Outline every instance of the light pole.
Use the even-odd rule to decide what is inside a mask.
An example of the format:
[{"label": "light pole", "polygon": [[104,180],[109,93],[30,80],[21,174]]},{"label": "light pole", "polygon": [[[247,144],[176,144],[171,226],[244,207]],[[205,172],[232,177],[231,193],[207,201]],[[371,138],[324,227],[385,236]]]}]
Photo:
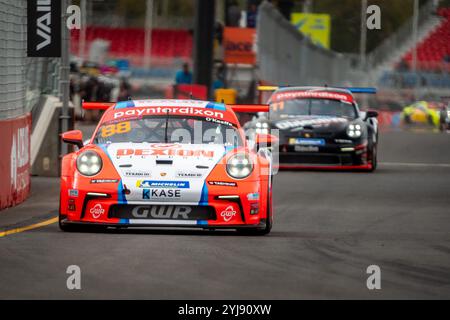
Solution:
[{"label": "light pole", "polygon": [[[61,131],[63,132],[68,131],[69,127],[69,122],[71,118],[69,114],[69,101],[70,89],[69,84],[70,68],[69,43],[69,39],[70,35],[66,23],[68,15],[67,12],[67,8],[71,0],[62,0],[62,11],[61,20],[62,18],[61,27],[62,43],[60,73],[60,85],[62,104],[62,108],[60,117],[61,121]],[[68,145],[65,143],[61,143],[61,155],[67,154],[68,150]]]},{"label": "light pole", "polygon": [[366,53],[367,31],[366,21],[367,5],[367,0],[362,0],[361,9],[361,15],[360,36],[360,65],[361,69],[365,69],[366,67]]},{"label": "light pole", "polygon": [[87,22],[86,0],[80,0],[81,21],[81,27],[79,37],[79,58],[80,56],[82,62],[84,61],[85,55],[86,32]]},{"label": "light pole", "polygon": [[413,41],[414,45],[412,55],[412,69],[414,76],[416,80],[414,87],[414,96],[416,99],[417,95],[417,88],[420,84],[420,80],[418,76],[417,69],[417,60],[418,30],[418,26],[419,4],[419,0],[414,0],[413,19],[412,34],[413,32]]},{"label": "light pole", "polygon": [[145,28],[145,33],[144,54],[144,65],[146,69],[150,68],[151,62],[151,54],[152,40],[153,8],[153,0],[147,0],[146,3],[146,7]]}]

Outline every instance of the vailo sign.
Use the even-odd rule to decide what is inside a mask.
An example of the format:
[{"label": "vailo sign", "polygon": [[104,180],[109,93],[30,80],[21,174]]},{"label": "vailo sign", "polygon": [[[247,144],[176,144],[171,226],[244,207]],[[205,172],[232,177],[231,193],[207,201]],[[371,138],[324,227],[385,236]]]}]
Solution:
[{"label": "vailo sign", "polygon": [[247,64],[254,65],[256,61],[256,54],[254,50],[255,38],[255,29],[251,28],[238,28],[226,27],[224,30],[224,59],[226,63],[235,64]]}]

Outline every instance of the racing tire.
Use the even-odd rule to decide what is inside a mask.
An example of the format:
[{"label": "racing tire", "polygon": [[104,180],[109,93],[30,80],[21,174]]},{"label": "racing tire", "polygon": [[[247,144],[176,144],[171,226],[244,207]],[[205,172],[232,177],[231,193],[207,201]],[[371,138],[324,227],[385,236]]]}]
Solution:
[{"label": "racing tire", "polygon": [[376,144],[372,144],[372,146],[370,150],[369,154],[371,161],[372,165],[370,169],[367,171],[372,172],[373,172],[376,170],[377,166],[377,146]]},{"label": "racing tire", "polygon": [[404,115],[404,123],[409,125],[413,123],[412,122],[410,115]]},{"label": "racing tire", "polygon": [[59,227],[61,231],[68,232],[72,232],[81,231],[81,227],[80,229],[79,226],[68,224],[63,222],[63,217],[60,213],[59,215],[58,220]]},{"label": "racing tire", "polygon": [[427,121],[429,125],[434,126],[435,126],[432,115],[430,114],[428,115],[427,116]]},{"label": "racing tire", "polygon": [[103,231],[107,229],[107,226],[99,225],[80,225],[64,223],[62,220],[63,220],[63,216],[59,214],[59,219],[58,219],[60,231],[61,230],[65,232],[99,232]]},{"label": "racing tire", "polygon": [[371,169],[370,167],[369,172],[373,172],[377,169],[378,163],[378,158],[377,153],[378,155],[377,145],[375,144],[376,145],[372,145],[372,147],[370,151],[370,157],[372,164]]}]

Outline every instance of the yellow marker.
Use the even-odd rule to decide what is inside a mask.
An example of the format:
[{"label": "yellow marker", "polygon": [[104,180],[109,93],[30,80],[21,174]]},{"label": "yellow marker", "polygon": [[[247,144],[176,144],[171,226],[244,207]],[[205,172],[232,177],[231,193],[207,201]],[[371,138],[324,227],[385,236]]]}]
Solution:
[{"label": "yellow marker", "polygon": [[23,227],[12,229],[1,232],[0,233],[0,237],[5,237],[5,236],[18,233],[34,229],[48,225],[52,224],[58,221],[58,217],[55,217],[48,220],[43,221],[38,223]]},{"label": "yellow marker", "polygon": [[260,91],[274,91],[280,88],[277,86],[258,86],[257,90],[258,89]]}]

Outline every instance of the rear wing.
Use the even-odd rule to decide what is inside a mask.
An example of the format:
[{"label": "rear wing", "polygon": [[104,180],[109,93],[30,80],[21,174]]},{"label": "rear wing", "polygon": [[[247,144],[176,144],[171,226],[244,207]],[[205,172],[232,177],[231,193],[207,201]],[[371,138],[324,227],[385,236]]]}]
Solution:
[{"label": "rear wing", "polygon": [[[265,112],[269,112],[269,106],[264,104],[250,104],[248,105],[241,104],[237,105],[230,105],[230,106],[234,112],[239,113],[250,113]],[[88,110],[105,110],[116,104],[115,102],[82,102],[82,108]]]},{"label": "rear wing", "polygon": [[256,114],[260,112],[264,112],[268,113],[269,111],[269,105],[265,104],[239,104],[234,105],[228,105],[237,115],[238,120],[242,127],[244,127],[246,123],[250,122],[255,115]]},{"label": "rear wing", "polygon": [[82,108],[88,110],[106,110],[117,103],[113,102],[84,102],[83,100],[82,104]]},{"label": "rear wing", "polygon": [[231,108],[234,112],[239,113],[252,113],[265,112],[269,112],[269,105],[265,104],[238,104],[234,105],[230,105]]},{"label": "rear wing", "polygon": [[[356,94],[376,94],[378,90],[374,87],[329,87],[325,86],[323,87],[317,87],[317,89],[344,89]],[[258,86],[258,90],[261,91],[274,91],[281,88],[294,88],[294,86]],[[314,87],[309,89],[314,90]]]}]

